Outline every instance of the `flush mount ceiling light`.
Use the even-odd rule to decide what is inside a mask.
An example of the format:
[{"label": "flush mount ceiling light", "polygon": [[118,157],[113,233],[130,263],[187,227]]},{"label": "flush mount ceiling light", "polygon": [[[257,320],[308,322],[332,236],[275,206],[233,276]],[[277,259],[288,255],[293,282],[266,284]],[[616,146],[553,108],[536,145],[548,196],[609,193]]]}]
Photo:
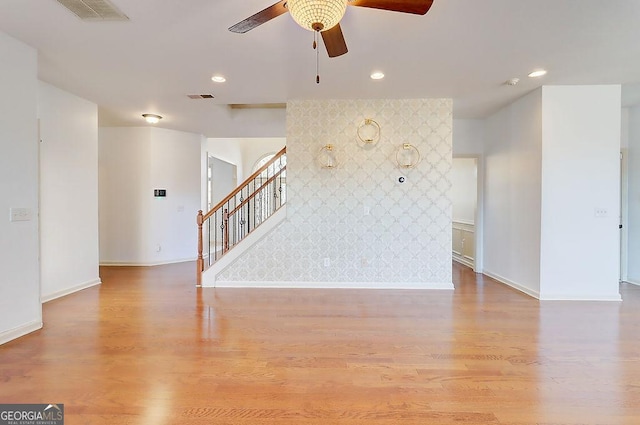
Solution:
[{"label": "flush mount ceiling light", "polygon": [[222,83],[226,81],[226,79],[224,76],[220,75],[215,75],[213,76],[212,76],[211,80],[217,83]]},{"label": "flush mount ceiling light", "polygon": [[155,124],[159,122],[162,118],[162,116],[155,114],[142,114],[142,117],[150,124]]},{"label": "flush mount ceiling light", "polygon": [[543,76],[547,74],[547,71],[543,69],[539,69],[541,70],[536,70],[527,75],[529,76],[527,77],[533,78],[537,78]]},{"label": "flush mount ceiling light", "polygon": [[379,71],[374,71],[370,76],[371,79],[376,80],[380,80],[384,78],[385,76],[385,74],[384,73]]},{"label": "flush mount ceiling light", "polygon": [[327,0],[323,1],[311,0],[288,0],[286,5],[292,17],[301,27],[310,31],[320,31],[329,30],[339,23],[345,13],[347,5],[347,0]]}]

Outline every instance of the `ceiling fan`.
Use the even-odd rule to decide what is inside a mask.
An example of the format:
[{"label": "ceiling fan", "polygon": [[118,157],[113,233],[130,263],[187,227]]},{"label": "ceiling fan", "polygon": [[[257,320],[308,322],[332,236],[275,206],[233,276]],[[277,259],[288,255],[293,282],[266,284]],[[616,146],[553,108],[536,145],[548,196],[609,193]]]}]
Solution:
[{"label": "ceiling fan", "polygon": [[422,15],[426,14],[432,6],[433,0],[282,0],[269,7],[243,20],[229,28],[230,32],[245,33],[254,28],[289,11],[294,20],[303,28],[321,34],[329,57],[336,57],[347,53],[348,49],[339,23],[345,13],[347,6],[355,6]]}]

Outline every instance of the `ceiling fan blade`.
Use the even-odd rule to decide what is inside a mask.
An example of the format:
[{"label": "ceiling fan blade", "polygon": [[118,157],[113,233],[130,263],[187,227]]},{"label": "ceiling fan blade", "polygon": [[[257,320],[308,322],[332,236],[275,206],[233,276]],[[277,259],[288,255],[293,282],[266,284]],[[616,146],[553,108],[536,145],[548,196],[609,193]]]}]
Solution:
[{"label": "ceiling fan blade", "polygon": [[422,15],[426,14],[433,4],[433,0],[350,0],[347,5],[372,8],[393,11]]},{"label": "ceiling fan blade", "polygon": [[287,0],[282,0],[275,4],[230,27],[229,31],[237,33],[245,33],[254,28],[287,12],[286,4]]},{"label": "ceiling fan blade", "polygon": [[324,43],[329,57],[333,58],[334,57],[340,56],[348,52],[345,40],[341,29],[340,24],[336,24],[335,26],[328,30],[321,32]]}]

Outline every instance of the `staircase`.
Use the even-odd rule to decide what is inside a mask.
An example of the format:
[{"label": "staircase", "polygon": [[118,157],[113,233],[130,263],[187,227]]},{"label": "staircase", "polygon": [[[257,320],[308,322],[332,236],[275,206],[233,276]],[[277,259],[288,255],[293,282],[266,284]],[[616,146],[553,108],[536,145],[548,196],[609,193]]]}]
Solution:
[{"label": "staircase", "polygon": [[197,215],[198,235],[197,285],[202,286],[202,274],[223,258],[236,246],[255,231],[268,219],[281,209],[286,202],[286,146],[270,160],[255,172],[225,198],[204,215],[201,209]]}]

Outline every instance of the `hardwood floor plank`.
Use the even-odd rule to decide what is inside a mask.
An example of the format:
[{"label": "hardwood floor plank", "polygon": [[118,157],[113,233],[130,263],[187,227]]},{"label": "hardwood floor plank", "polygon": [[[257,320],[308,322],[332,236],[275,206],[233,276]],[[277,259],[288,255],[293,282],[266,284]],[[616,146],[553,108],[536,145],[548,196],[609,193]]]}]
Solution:
[{"label": "hardwood floor plank", "polygon": [[495,425],[638,425],[640,418],[640,288],[622,285],[624,303],[540,302],[458,265],[454,265],[455,291],[368,290],[198,289],[193,286],[193,263],[146,268],[106,267],[101,269],[103,284],[44,304],[44,329],[0,346],[0,403],[64,402],[67,424],[141,424],[397,425],[452,424]]}]

